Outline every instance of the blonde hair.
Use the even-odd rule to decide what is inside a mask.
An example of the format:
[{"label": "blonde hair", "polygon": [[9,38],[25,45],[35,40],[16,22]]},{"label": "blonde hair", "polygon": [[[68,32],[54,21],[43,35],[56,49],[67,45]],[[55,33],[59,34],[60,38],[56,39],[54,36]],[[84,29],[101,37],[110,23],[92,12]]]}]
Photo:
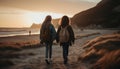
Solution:
[{"label": "blonde hair", "polygon": [[43,29],[44,28],[49,28],[47,27],[51,24],[52,18],[49,14],[48,17],[47,15],[43,23],[41,28]]},{"label": "blonde hair", "polygon": [[48,17],[47,15],[43,23],[46,23],[52,20],[52,18],[49,14]]}]

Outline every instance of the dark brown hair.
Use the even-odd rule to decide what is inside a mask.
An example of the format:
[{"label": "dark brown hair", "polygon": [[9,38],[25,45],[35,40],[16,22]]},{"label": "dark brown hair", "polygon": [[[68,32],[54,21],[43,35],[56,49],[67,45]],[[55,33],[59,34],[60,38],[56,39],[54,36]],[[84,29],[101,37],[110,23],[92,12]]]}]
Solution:
[{"label": "dark brown hair", "polygon": [[65,15],[65,16],[62,17],[60,21],[60,25],[63,27],[67,26],[68,24],[69,26],[70,19],[69,21],[69,17]]}]

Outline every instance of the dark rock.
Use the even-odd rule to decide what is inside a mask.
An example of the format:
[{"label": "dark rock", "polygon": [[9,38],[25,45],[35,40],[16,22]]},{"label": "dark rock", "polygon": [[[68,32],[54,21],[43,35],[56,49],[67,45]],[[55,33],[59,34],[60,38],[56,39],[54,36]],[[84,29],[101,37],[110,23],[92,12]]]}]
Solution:
[{"label": "dark rock", "polygon": [[103,0],[94,7],[87,10],[81,12],[73,16],[72,21],[72,25],[80,27],[85,27],[91,25],[103,26],[101,27],[104,28],[113,28],[120,27],[120,0]]}]

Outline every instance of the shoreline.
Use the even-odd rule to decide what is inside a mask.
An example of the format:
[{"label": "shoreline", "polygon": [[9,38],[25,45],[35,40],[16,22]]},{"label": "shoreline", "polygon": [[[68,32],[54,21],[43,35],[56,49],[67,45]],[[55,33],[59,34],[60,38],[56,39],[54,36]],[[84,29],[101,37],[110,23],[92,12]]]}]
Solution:
[{"label": "shoreline", "polygon": [[[45,53],[45,48],[44,45],[40,46],[36,44],[39,43],[40,40],[39,40],[39,35],[37,34],[37,35],[31,35],[31,36],[25,35],[24,36],[22,35],[22,36],[20,35],[20,36],[5,37],[1,39],[0,37],[0,43],[2,43],[3,42],[3,44],[7,45],[7,43],[4,42],[7,42],[10,43],[10,44],[8,44],[10,46],[11,43],[12,46],[11,47],[13,46],[13,48],[9,48],[9,47],[8,48],[5,48],[5,51],[0,50],[1,51],[1,55],[2,57],[0,57],[7,60],[9,58],[9,62],[13,63],[13,65],[11,65],[7,61],[4,61],[5,62],[4,65],[7,65],[7,64],[10,65],[10,67],[6,67],[10,69],[16,69],[16,68],[21,68],[22,69],[27,67],[29,67],[33,69],[36,69],[40,67],[41,69],[43,69],[49,66],[46,66],[45,62],[44,62],[44,57],[45,55],[44,54]],[[87,65],[87,64],[82,64],[82,63],[79,63],[78,58],[79,58],[79,56],[85,51],[85,49],[83,49],[84,42],[85,43],[89,41],[92,39],[102,35],[110,34],[111,33],[111,34],[117,31],[111,31],[109,30],[107,32],[102,30],[99,31],[98,30],[84,30],[84,31],[77,31],[75,32],[76,40],[75,40],[75,44],[73,46],[70,46],[70,49],[69,50],[70,52],[69,52],[69,66],[64,66],[64,64],[62,63],[63,60],[61,55],[62,54],[62,50],[61,47],[58,44],[55,45],[55,44],[53,45],[53,58],[54,59],[52,64],[53,66],[51,68],[55,69],[54,68],[64,69],[65,68],[68,67],[68,68],[73,68],[73,69],[76,69],[78,67],[78,68],[89,69],[89,66],[88,66],[89,64]],[[28,46],[26,48],[23,48],[24,46]],[[19,47],[18,49],[16,49],[14,47]],[[16,43],[12,45],[12,43]],[[31,67],[31,65],[35,67]],[[22,48],[19,50],[20,47]],[[1,49],[1,46],[0,46],[0,49]],[[2,52],[4,52],[4,54]],[[81,66],[80,64],[82,64]],[[63,66],[62,68],[61,66]],[[10,49],[10,51],[9,50]],[[0,44],[1,45],[1,44]],[[38,46],[38,47],[37,46]],[[4,49],[4,48],[3,48]],[[14,49],[13,49],[14,48]],[[11,49],[12,49],[12,50]],[[2,60],[2,59],[1,59]],[[84,68],[85,67],[85,68]]]},{"label": "shoreline", "polygon": [[39,36],[39,34],[34,34],[36,35],[20,35],[7,37],[0,37],[0,47],[7,46],[8,46],[11,47],[9,46],[14,47],[18,47],[19,48],[24,46],[35,45],[40,43]]},{"label": "shoreline", "polygon": [[[20,35],[12,36],[4,37],[0,37],[0,47],[5,46],[19,47],[28,46],[37,45],[35,44],[40,44],[39,34],[33,34],[31,35]],[[75,37],[76,41],[78,39],[86,38],[90,36],[99,35],[105,34],[109,34],[113,32],[113,33],[119,30],[92,30],[91,29],[82,31],[75,30]]]}]

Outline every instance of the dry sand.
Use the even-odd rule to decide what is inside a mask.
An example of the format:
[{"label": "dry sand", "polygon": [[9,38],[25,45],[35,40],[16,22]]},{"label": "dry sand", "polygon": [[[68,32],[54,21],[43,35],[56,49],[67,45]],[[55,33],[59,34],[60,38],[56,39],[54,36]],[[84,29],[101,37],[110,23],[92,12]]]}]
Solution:
[{"label": "dry sand", "polygon": [[[90,40],[98,36],[105,34],[107,34],[115,32],[115,30],[89,30],[85,30],[83,31],[78,31],[74,32],[76,33],[76,38],[77,38],[74,45],[72,46],[70,46],[69,53],[69,60],[68,65],[64,65],[63,63],[62,52],[62,48],[58,45],[60,44],[54,44],[53,47],[53,57],[52,55],[53,59],[51,60],[53,60],[52,64],[48,65],[45,63],[44,58],[45,52],[45,48],[44,46],[42,47],[26,49],[22,49],[21,51],[15,51],[15,53],[20,54],[25,54],[23,55],[19,55],[18,58],[9,58],[9,60],[10,60],[15,64],[9,67],[3,68],[6,69],[89,69],[89,65],[88,64],[84,64],[79,62],[79,63],[77,62],[78,60],[79,55],[83,52],[84,52],[84,51],[83,47],[81,47],[85,42]],[[10,45],[13,46],[11,45],[18,46],[25,46],[26,44],[29,45],[29,44],[32,45],[39,43],[39,35],[35,35],[27,36],[23,35],[25,36],[16,36],[0,38],[0,42],[1,46],[4,46],[4,44]],[[97,34],[94,33],[99,33]],[[15,43],[16,45],[13,44]],[[85,37],[82,37],[83,36]]]}]

